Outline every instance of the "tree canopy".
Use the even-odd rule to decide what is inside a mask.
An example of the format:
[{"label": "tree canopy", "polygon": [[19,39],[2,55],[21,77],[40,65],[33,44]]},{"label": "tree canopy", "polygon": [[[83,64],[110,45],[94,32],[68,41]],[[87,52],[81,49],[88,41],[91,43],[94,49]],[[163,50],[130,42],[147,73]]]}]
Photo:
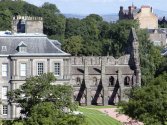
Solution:
[{"label": "tree canopy", "polygon": [[41,76],[37,76],[28,78],[24,84],[19,87],[21,88],[14,90],[10,91],[8,94],[9,99],[9,103],[17,103],[20,108],[21,106],[21,111],[20,113],[22,114],[23,124],[28,125],[35,125],[33,124],[40,125],[47,125],[45,124],[52,125],[72,125],[70,124],[76,125],[80,125],[85,123],[84,121],[84,117],[81,115],[74,115],[73,112],[77,109],[77,105],[73,102],[72,101],[72,88],[71,86],[63,85],[53,85],[51,84],[55,82],[55,76],[51,73],[47,73],[49,74],[42,74]]},{"label": "tree canopy", "polygon": [[165,125],[165,124],[167,120],[167,91],[166,93],[167,87],[167,73],[163,74],[151,81],[145,86],[144,86],[141,88],[134,88],[132,91],[130,96],[129,97],[129,102],[125,103],[122,105],[124,113],[128,115],[133,118],[138,119],[144,122],[145,124],[146,125]]}]

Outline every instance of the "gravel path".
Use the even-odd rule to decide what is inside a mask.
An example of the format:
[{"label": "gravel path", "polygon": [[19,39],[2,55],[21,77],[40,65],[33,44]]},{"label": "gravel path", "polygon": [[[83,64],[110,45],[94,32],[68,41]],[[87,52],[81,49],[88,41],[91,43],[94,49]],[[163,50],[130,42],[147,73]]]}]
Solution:
[{"label": "gravel path", "polygon": [[133,120],[127,116],[123,114],[119,114],[117,110],[117,108],[105,108],[101,109],[96,109],[104,113],[109,115],[111,117],[121,122],[122,123],[124,124],[122,125],[145,125],[143,123],[135,120]]}]

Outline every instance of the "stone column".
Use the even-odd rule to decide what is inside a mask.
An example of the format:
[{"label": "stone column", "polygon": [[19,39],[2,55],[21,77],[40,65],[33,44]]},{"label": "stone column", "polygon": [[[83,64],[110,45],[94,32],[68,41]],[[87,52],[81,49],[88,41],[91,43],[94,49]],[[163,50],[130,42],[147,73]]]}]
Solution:
[{"label": "stone column", "polygon": [[89,81],[89,77],[88,74],[89,76],[88,71],[88,67],[86,57],[84,60],[84,77],[86,88],[86,105],[91,105],[91,90]]},{"label": "stone column", "polygon": [[12,63],[12,76],[15,76],[16,69],[15,68],[15,60],[13,58]]},{"label": "stone column", "polygon": [[124,80],[122,78],[122,73],[120,69],[118,69],[118,75],[119,87],[120,85],[118,92],[118,93],[120,96],[119,101],[123,101],[124,97]]},{"label": "stone column", "polygon": [[15,76],[18,76],[18,71],[17,64],[17,60],[15,60]]},{"label": "stone column", "polygon": [[64,69],[63,79],[67,79],[67,67],[68,69],[67,64],[67,59],[63,59],[64,66],[63,71]]},{"label": "stone column", "polygon": [[47,59],[47,73],[50,72],[51,72],[50,69],[51,68],[50,65],[50,59]]},{"label": "stone column", "polygon": [[12,116],[11,115],[12,119],[16,118],[16,108],[15,104],[12,104],[11,109],[12,107],[12,114],[11,112]]},{"label": "stone column", "polygon": [[108,82],[106,78],[105,71],[106,62],[105,57],[101,57],[101,80],[103,88],[103,105],[108,105]]},{"label": "stone column", "polygon": [[33,76],[33,59],[30,59],[30,75]]}]

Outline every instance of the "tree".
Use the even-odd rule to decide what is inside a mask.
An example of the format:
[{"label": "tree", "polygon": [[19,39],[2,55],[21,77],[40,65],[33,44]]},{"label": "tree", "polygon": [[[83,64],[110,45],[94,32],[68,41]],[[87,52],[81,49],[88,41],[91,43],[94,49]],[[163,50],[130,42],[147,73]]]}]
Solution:
[{"label": "tree", "polygon": [[81,32],[82,34],[81,26],[82,28],[82,23],[80,19],[74,18],[67,18],[66,21],[65,36],[66,40],[67,39],[73,36],[82,35]]},{"label": "tree", "polygon": [[44,22],[44,33],[48,35],[49,38],[56,39],[62,41],[64,40],[65,26],[66,21],[64,16],[61,14],[60,13],[59,9],[57,8],[55,4],[51,4],[47,2],[43,4],[41,10],[42,10],[42,14]]},{"label": "tree", "polygon": [[63,44],[63,49],[67,52],[73,54],[71,55],[76,55],[82,52],[81,51],[81,50],[83,46],[83,40],[81,36],[73,36],[65,40],[65,42]]},{"label": "tree", "polygon": [[52,85],[53,82],[55,82],[55,78],[53,74],[51,73],[47,73],[49,74],[42,74],[41,76],[37,76],[26,79],[26,83],[22,84],[19,89],[13,90],[8,93],[9,101],[9,103],[18,103],[18,104],[21,108],[21,114],[25,116],[23,124],[28,125],[35,125],[33,124],[40,125],[44,125],[48,124],[53,125],[65,125],[65,124],[62,123],[67,123],[66,125],[70,125],[70,123],[75,121],[74,119],[81,121],[79,122],[76,121],[74,125],[79,125],[83,122],[84,124],[84,119],[81,115],[80,117],[72,114],[73,111],[76,110],[77,106],[76,104],[72,102],[72,88],[71,86],[63,85]]},{"label": "tree", "polygon": [[115,57],[119,57],[123,55],[125,52],[126,47],[127,49],[128,42],[127,44],[129,33],[131,28],[133,27],[137,29],[138,29],[138,22],[135,20],[122,20],[120,21],[119,21],[115,24],[111,24],[110,37],[113,41],[112,44],[112,48],[111,48],[113,56]]},{"label": "tree", "polygon": [[160,68],[160,66],[164,61],[164,57],[162,57],[160,53],[161,53],[161,48],[159,47],[154,46],[148,38],[148,35],[147,31],[143,30],[138,30],[137,34],[139,39],[139,49],[140,59],[142,75],[142,84],[146,84],[153,79],[154,79],[155,74],[156,70]]},{"label": "tree", "polygon": [[134,88],[131,93],[129,97],[129,102],[125,102],[122,104],[123,112],[133,118],[143,121],[145,124],[146,125],[165,125],[165,124],[167,120],[167,90],[166,92],[167,86],[167,74],[163,74],[151,81],[145,86],[141,88]]}]

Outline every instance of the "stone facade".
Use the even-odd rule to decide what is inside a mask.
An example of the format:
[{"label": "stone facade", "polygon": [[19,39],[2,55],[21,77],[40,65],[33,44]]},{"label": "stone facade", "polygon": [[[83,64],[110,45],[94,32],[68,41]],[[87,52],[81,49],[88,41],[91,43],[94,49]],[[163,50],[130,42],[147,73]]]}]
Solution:
[{"label": "stone facade", "polygon": [[164,47],[167,45],[166,33],[167,34],[165,31],[167,29],[150,29],[148,31],[149,35],[149,39],[155,46],[159,46]]},{"label": "stone facade", "polygon": [[78,101],[80,105],[106,105],[115,104],[119,102],[121,100],[127,100],[127,97],[126,92],[128,92],[128,90],[134,86],[139,85],[140,87],[141,79],[140,64],[139,60],[138,47],[138,41],[134,29],[132,29],[130,36],[129,42],[131,43],[131,47],[129,47],[129,50],[126,55],[123,56],[117,59],[111,56],[97,57],[71,57],[71,70],[72,68],[70,82],[74,87],[74,100]]},{"label": "stone facade", "polygon": [[[20,116],[20,107],[16,104],[8,105],[6,95],[7,91],[16,89],[25,82],[25,79],[31,76],[39,75],[42,73],[53,72],[58,80],[54,84],[65,84],[72,85],[74,89],[73,97],[75,101],[78,101],[80,105],[108,105],[115,104],[122,100],[128,100],[126,93],[134,86],[140,86],[141,82],[141,76],[139,56],[138,49],[139,45],[137,37],[134,29],[132,28],[130,33],[128,42],[129,44],[125,55],[117,59],[111,56],[97,57],[90,56],[88,57],[71,57],[71,55],[61,50],[61,44],[56,40],[52,40],[48,39],[46,35],[38,33],[15,33],[13,34],[8,32],[0,33],[0,78],[1,84],[0,84],[1,110],[1,118],[10,119],[16,118]],[[13,23],[13,27],[16,29],[16,24],[18,23]],[[37,29],[42,29],[42,27],[37,27]],[[15,18],[13,22],[17,22]]]},{"label": "stone facade", "polygon": [[158,18],[153,12],[152,7],[148,6],[142,6],[139,10],[136,6],[132,5],[133,6],[129,6],[128,10],[124,10],[123,7],[120,7],[119,16],[119,20],[126,19],[134,19],[139,21],[140,27],[140,28],[145,29],[143,28],[152,29],[157,29],[158,27]]}]

